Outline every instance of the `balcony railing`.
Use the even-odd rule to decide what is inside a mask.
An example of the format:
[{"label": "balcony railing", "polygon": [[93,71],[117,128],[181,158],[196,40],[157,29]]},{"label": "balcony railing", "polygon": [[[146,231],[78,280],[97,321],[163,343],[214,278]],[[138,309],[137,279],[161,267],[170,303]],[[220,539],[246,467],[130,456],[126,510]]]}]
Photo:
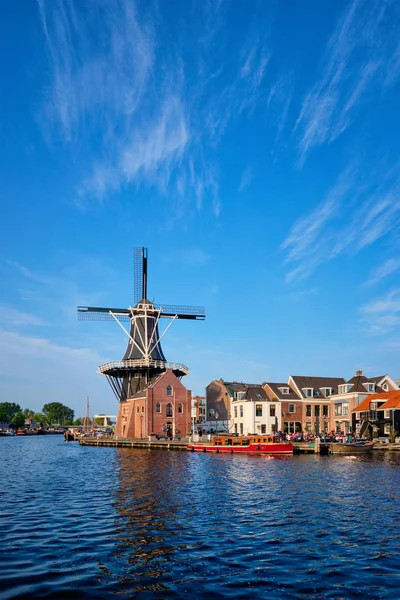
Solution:
[{"label": "balcony railing", "polygon": [[179,371],[185,374],[189,374],[189,369],[184,365],[180,363],[171,363],[164,361],[149,359],[129,359],[127,360],[115,361],[109,362],[99,366],[99,372],[104,374],[112,370],[124,370],[144,368],[166,369],[170,369],[174,371]]}]

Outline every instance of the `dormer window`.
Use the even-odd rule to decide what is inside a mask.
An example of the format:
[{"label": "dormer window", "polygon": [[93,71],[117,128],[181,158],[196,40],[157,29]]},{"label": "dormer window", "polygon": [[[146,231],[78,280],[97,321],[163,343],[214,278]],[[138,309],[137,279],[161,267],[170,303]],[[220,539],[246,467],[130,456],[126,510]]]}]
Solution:
[{"label": "dormer window", "polygon": [[236,393],[236,399],[238,400],[242,400],[244,398],[245,394],[244,390]]},{"label": "dormer window", "polygon": [[325,397],[327,397],[331,395],[332,393],[332,388],[327,388],[327,387],[325,388],[321,388],[322,391]]},{"label": "dormer window", "polygon": [[313,388],[303,388],[304,396],[307,397],[313,397]]},{"label": "dormer window", "polygon": [[289,394],[289,388],[287,387],[281,387],[279,388],[278,388],[282,395],[283,394]]},{"label": "dormer window", "polygon": [[375,383],[366,383],[364,385],[367,391],[371,393],[375,391]]},{"label": "dormer window", "polygon": [[338,393],[340,394],[344,394],[348,393],[352,386],[352,384],[346,384],[338,386]]}]

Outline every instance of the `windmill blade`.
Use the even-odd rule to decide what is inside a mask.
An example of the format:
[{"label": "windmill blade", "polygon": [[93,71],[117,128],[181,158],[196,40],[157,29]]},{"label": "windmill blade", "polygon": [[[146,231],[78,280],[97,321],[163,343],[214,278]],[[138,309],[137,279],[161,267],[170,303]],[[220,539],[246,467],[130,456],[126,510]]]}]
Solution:
[{"label": "windmill blade", "polygon": [[205,311],[204,307],[171,305],[159,304],[153,305],[156,309],[161,311],[160,317],[174,317],[184,319],[201,320],[205,320]]},{"label": "windmill blade", "polygon": [[114,317],[109,313],[111,312],[118,317],[119,320],[124,321],[130,321],[130,314],[128,309],[116,308],[89,307],[85,306],[78,306],[77,310],[78,314],[78,320],[101,321],[115,321]]},{"label": "windmill blade", "polygon": [[141,247],[135,247],[134,250],[134,304],[136,304],[141,300],[146,298],[147,292],[147,248]]}]

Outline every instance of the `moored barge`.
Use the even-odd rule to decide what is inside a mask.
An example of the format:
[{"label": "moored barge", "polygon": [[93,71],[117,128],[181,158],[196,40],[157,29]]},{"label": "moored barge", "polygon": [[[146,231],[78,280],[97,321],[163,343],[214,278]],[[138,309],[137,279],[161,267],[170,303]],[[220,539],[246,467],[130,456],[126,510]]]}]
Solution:
[{"label": "moored barge", "polygon": [[212,443],[194,443],[188,444],[187,449],[193,452],[233,453],[262,454],[293,454],[293,445],[285,441],[281,441],[273,436],[263,435],[251,435],[247,436],[219,436],[214,438]]}]

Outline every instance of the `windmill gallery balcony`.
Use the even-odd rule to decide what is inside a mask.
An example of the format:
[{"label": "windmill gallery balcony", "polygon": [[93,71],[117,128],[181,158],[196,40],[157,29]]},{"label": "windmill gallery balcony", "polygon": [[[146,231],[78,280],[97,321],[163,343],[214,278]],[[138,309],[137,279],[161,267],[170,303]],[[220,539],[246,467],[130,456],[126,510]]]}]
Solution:
[{"label": "windmill gallery balcony", "polygon": [[107,375],[112,372],[129,370],[133,368],[136,369],[147,369],[149,368],[163,371],[169,369],[176,373],[180,373],[181,375],[185,375],[189,374],[189,370],[185,365],[178,363],[171,363],[159,360],[140,358],[142,359],[132,359],[109,362],[99,366],[99,373]]}]

